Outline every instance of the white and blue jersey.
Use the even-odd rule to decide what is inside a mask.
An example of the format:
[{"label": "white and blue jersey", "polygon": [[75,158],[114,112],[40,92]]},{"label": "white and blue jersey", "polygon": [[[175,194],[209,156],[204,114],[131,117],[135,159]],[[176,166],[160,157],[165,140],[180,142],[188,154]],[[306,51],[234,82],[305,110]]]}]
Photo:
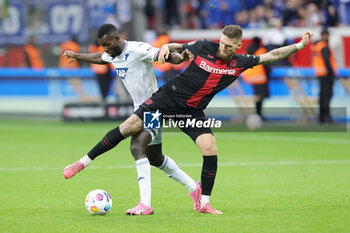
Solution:
[{"label": "white and blue jersey", "polygon": [[159,49],[152,47],[149,43],[130,41],[126,41],[124,49],[120,55],[114,58],[114,59],[105,52],[101,57],[102,60],[109,63],[112,63],[115,68],[118,75],[122,80],[123,83],[130,95],[133,101],[135,110],[158,89],[153,67],[153,62],[157,60]]}]

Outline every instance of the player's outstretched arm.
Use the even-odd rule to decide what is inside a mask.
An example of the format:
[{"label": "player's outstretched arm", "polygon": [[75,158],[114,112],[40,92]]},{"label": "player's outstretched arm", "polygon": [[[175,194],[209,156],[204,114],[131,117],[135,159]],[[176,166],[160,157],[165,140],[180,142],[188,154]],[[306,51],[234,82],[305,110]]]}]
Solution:
[{"label": "player's outstretched arm", "polygon": [[99,64],[107,64],[106,62],[101,59],[101,57],[103,53],[100,52],[96,53],[76,53],[72,51],[66,50],[63,54],[64,57],[71,60],[66,61],[69,63],[72,62],[76,60],[80,60],[85,61],[92,63]]},{"label": "player's outstretched arm", "polygon": [[182,53],[182,44],[174,43],[169,43],[171,44],[167,44],[163,45],[161,49],[160,50],[158,57],[158,61],[160,64],[164,64],[169,57],[170,53],[171,52],[175,52]]},{"label": "player's outstretched arm", "polygon": [[310,40],[313,35],[312,31],[308,30],[303,33],[302,40],[298,43],[276,49],[273,50],[267,53],[260,55],[260,59],[259,64],[266,64],[278,61],[287,57],[298,51],[303,48],[307,45],[309,44]]}]

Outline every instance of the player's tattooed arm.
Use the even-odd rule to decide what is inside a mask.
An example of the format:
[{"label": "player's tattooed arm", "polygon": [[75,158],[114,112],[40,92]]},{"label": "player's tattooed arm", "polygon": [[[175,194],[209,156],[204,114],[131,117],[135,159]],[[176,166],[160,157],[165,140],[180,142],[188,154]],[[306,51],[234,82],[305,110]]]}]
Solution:
[{"label": "player's tattooed arm", "polygon": [[63,55],[66,58],[70,60],[66,61],[69,63],[74,61],[77,60],[87,61],[88,62],[98,64],[107,64],[106,62],[101,59],[101,57],[103,53],[100,52],[96,53],[77,53],[68,50],[64,52]]},{"label": "player's tattooed arm", "polygon": [[182,48],[182,44],[175,43],[171,43],[169,44],[163,45],[161,49],[160,50],[158,57],[158,61],[160,64],[164,64],[169,57],[171,51],[172,52],[176,52],[181,53],[183,52]]},{"label": "player's tattooed arm", "polygon": [[283,59],[289,56],[308,45],[313,34],[309,29],[308,31],[304,32],[302,38],[302,39],[299,43],[287,46],[282,47],[277,49],[275,49],[267,53],[260,55],[259,65],[260,64],[266,64],[278,61]]},{"label": "player's tattooed arm", "polygon": [[265,54],[260,55],[260,59],[259,64],[266,64],[278,61],[279,60],[283,59],[298,51],[298,50],[295,44],[287,46],[286,46],[276,49],[273,50]]},{"label": "player's tattooed arm", "polygon": [[176,52],[181,53],[183,52],[182,48],[182,44],[176,43],[170,43],[169,45],[168,43],[168,47],[171,53],[172,52]]}]

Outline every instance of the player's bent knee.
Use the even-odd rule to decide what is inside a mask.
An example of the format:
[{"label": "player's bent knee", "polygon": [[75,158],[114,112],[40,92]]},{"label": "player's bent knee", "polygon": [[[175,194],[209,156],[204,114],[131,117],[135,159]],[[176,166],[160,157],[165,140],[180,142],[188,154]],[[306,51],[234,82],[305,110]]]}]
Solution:
[{"label": "player's bent knee", "polygon": [[200,150],[203,155],[217,155],[218,151],[216,144],[216,142],[214,136],[211,134],[204,134],[200,136],[199,136],[196,141],[196,144]]},{"label": "player's bent knee", "polygon": [[164,159],[164,156],[161,154],[157,154],[149,156],[148,155],[148,159],[151,165],[156,167],[160,167],[163,163]]},{"label": "player's bent knee", "polygon": [[162,160],[158,158],[159,159],[149,159],[150,164],[155,167],[160,167],[162,165],[163,161]]},{"label": "player's bent knee", "polygon": [[142,125],[143,125],[142,121],[137,115],[133,114],[119,126],[121,134],[125,137],[127,137],[135,134],[141,131],[142,129]]},{"label": "player's bent knee", "polygon": [[147,157],[149,161],[152,166],[158,167],[162,165],[164,160],[164,155],[162,154],[161,145],[162,144],[155,144],[157,145],[152,145],[147,147]]},{"label": "player's bent knee", "polygon": [[143,158],[147,158],[144,147],[139,144],[132,143],[130,146],[130,150],[135,160],[138,160]]},{"label": "player's bent knee", "polygon": [[213,145],[208,145],[204,148],[203,149],[202,154],[205,155],[217,155],[218,151],[216,146],[215,144]]}]

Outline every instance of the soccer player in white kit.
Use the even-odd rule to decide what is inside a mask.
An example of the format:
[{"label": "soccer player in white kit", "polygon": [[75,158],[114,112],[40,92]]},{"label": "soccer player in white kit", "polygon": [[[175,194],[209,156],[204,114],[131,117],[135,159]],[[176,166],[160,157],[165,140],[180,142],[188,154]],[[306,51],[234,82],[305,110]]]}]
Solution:
[{"label": "soccer player in white kit", "polygon": [[[63,55],[67,58],[71,58],[68,63],[76,59],[98,64],[112,63],[118,74],[133,100],[135,110],[158,89],[153,67],[153,62],[157,61],[159,50],[144,42],[126,41],[121,38],[119,32],[115,26],[111,24],[103,24],[98,31],[98,39],[105,51],[104,53],[77,53],[70,51],[65,51]],[[169,157],[163,154],[161,149],[162,141],[161,131],[157,132],[153,130],[144,130],[131,137],[131,151],[134,158],[138,175],[138,179],[140,195],[140,203],[135,207],[126,211],[127,215],[146,215],[153,214],[153,209],[151,203],[151,182],[150,165],[156,166],[171,178],[183,185],[189,190],[194,203],[194,210],[199,210],[200,206],[201,192],[201,186],[178,167],[176,163]],[[89,165],[95,157],[89,155],[90,151],[78,161],[65,168],[64,173],[65,178],[68,179]],[[180,63],[190,58],[190,54],[186,51],[180,55],[177,53],[171,53],[167,61],[176,64]],[[101,141],[100,145],[107,148],[114,146],[114,142],[110,141],[107,134]],[[119,133],[112,130],[111,134]]]}]

